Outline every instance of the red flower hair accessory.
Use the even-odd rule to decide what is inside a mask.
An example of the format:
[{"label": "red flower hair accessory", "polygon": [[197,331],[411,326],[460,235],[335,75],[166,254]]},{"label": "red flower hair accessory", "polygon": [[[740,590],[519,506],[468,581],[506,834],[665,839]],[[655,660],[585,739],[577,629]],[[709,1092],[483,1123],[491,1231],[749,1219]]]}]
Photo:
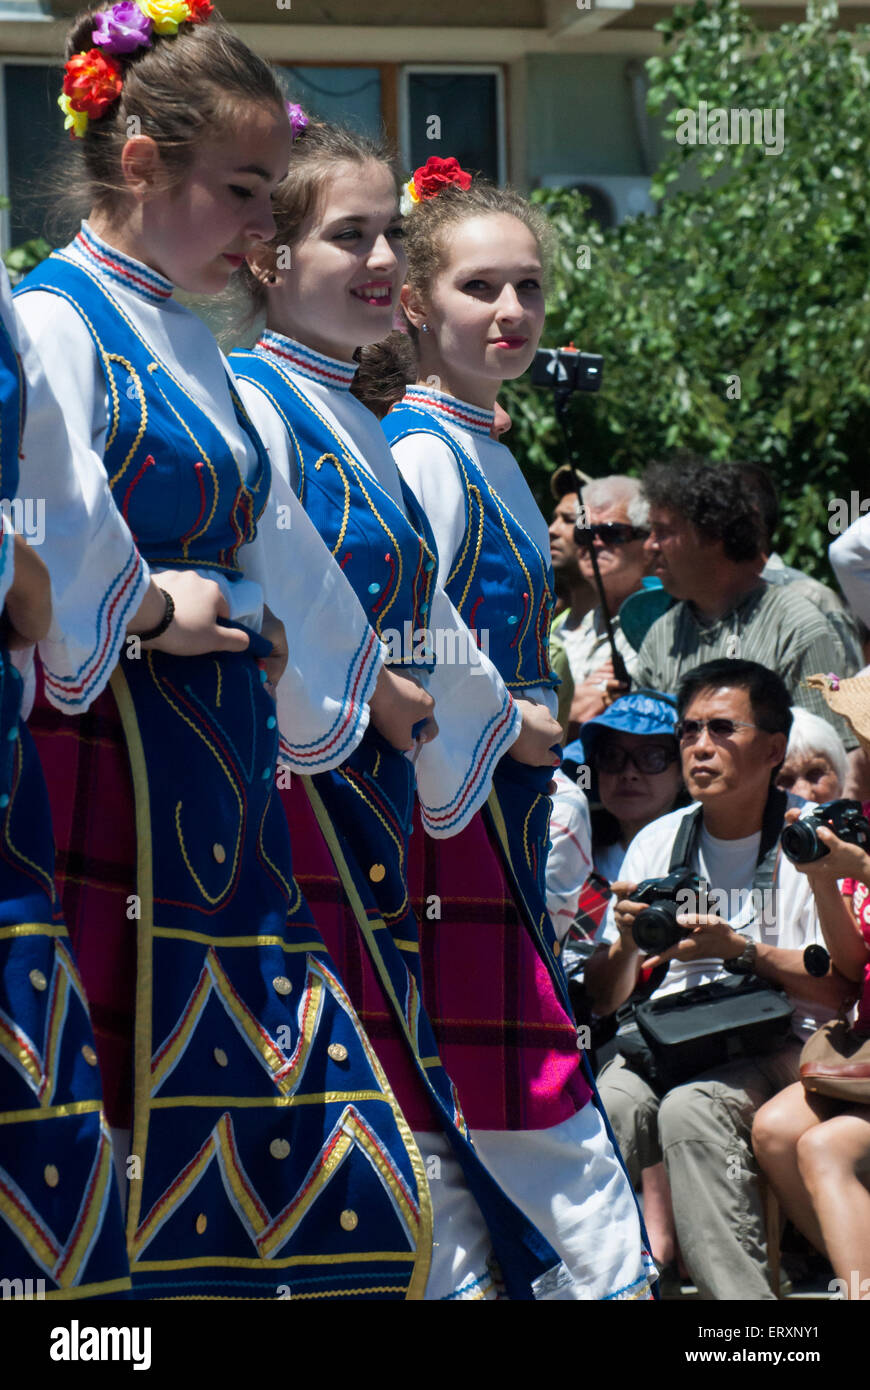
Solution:
[{"label": "red flower hair accessory", "polygon": [[76,54],[66,62],[62,93],[68,98],[68,105],[74,111],[84,113],[90,118],[98,120],[120,95],[122,90],[122,69],[114,59],[94,48],[85,52]]},{"label": "red flower hair accessory", "polygon": [[404,187],[400,204],[401,210],[406,215],[416,204],[434,197],[448,186],[455,185],[466,191],[472,184],[472,175],[462,169],[455,157],[443,158],[431,156],[426,163],[415,171],[412,177]]}]

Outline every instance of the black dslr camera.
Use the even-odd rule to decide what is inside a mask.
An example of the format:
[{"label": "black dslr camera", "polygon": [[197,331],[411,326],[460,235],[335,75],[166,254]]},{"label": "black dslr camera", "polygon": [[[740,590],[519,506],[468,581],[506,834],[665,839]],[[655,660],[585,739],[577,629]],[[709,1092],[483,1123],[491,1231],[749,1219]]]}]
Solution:
[{"label": "black dslr camera", "polygon": [[645,954],[657,954],[667,949],[685,936],[691,935],[690,929],[679,927],[676,922],[677,913],[687,911],[685,901],[677,904],[677,897],[691,892],[697,906],[702,890],[701,880],[695,872],[684,866],[679,866],[665,877],[643,880],[627,900],[647,904],[647,909],[636,916],[631,932],[636,944]]},{"label": "black dslr camera", "polygon": [[863,847],[870,845],[870,823],[863,814],[861,801],[845,799],[839,799],[815,806],[806,807],[798,820],[785,827],[781,834],[781,844],[783,852],[793,862],[805,863],[817,860],[828,854],[829,850],[818,838],[817,830],[821,827],[829,828],[840,840]]},{"label": "black dslr camera", "polygon": [[572,346],[562,348],[538,348],[532,363],[531,378],[532,385],[557,388],[567,394],[576,390],[594,393],[600,389],[603,369],[603,359],[601,355],[578,351]]}]

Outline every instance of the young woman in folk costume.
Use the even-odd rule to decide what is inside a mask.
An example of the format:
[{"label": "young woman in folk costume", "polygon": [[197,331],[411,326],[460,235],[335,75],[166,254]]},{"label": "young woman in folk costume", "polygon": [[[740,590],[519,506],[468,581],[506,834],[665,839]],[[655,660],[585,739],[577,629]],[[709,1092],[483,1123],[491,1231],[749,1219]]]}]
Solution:
[{"label": "young woman in folk costume", "polygon": [[[573,1273],[575,1298],[649,1298],[652,1266],[632,1192],[577,1045],[557,940],[546,908],[545,881],[549,818],[548,771],[502,758],[495,770],[489,804],[459,837],[448,841],[417,837],[424,893],[441,895],[443,920],[436,931],[423,924],[423,991],[445,1065],[456,1083],[476,1147],[495,1176],[551,1242]],[[547,223],[518,194],[471,181],[453,160],[432,159],[405,190],[412,208],[406,220],[407,280],[401,298],[417,360],[403,399],[382,422],[404,481],[413,489],[436,535],[442,584],[471,629],[488,634],[489,653],[511,693],[555,712],[556,700],[548,659],[548,633],[553,597],[547,528],[513,455],[493,437],[495,399],[504,379],[518,378],[531,363],[543,327]]]},{"label": "young woman in folk costume", "polygon": [[[84,14],[70,32],[63,97],[92,210],[74,240],[24,279],[15,302],[62,405],[84,514],[55,567],[56,621],[41,649],[45,690],[33,722],[51,790],[65,910],[94,1015],[107,1107],[126,1182],[126,1232],[133,1287],[138,1296],[260,1298],[421,1297],[431,1256],[431,1207],[422,1159],[294,878],[286,821],[274,786],[279,733],[291,767],[327,769],[360,741],[371,713],[387,736],[406,741],[421,708],[382,667],[378,644],[356,599],[288,488],[281,489],[219,349],[203,322],[173,299],[173,289],[219,293],[252,246],[274,234],[270,195],[286,171],[293,132],[272,73],[201,0],[143,0]],[[263,604],[263,574],[277,570],[268,611]]]},{"label": "young woman in folk costume", "polygon": [[[103,1111],[96,1051],[83,988],[74,963],[53,878],[54,848],[48,799],[38,755],[22,714],[22,680],[16,665],[26,647],[47,634],[51,620],[51,584],[46,566],[0,513],[0,852],[0,1279],[11,1281],[12,1297],[119,1298],[131,1289],[121,1211],[113,1173],[111,1140]],[[8,277],[0,266],[0,495],[14,508],[17,493],[25,504],[38,495],[36,517],[41,552],[50,565],[56,533],[79,522],[63,441],[61,412],[25,332],[16,323]]]},{"label": "young woman in folk costume", "polygon": [[492,1180],[468,1145],[461,1109],[440,1062],[428,1018],[421,1007],[418,924],[408,897],[407,862],[416,773],[421,803],[440,833],[457,832],[487,796],[493,766],[511,744],[520,756],[546,757],[555,731],[548,716],[524,730],[513,700],[436,583],[437,558],[426,522],[401,481],[377,419],[350,394],[355,350],[388,330],[404,272],[396,174],[381,148],[342,128],[311,123],[293,146],[287,180],[275,198],[276,234],[270,246],[255,249],[243,278],[254,314],[265,309],[267,327],[253,350],[230,355],[247,407],[270,452],[271,460],[292,485],[354,589],[395,665],[428,686],[436,701],[439,738],[414,748],[413,763],[371,730],[339,769],[294,783],[283,794],[294,842],[305,835],[306,855],[301,881],[413,1129],[432,1176],[436,1253],[427,1298],[487,1298],[498,1292],[487,1261],[492,1248],[510,1297],[550,1296],[566,1278],[552,1251]]}]

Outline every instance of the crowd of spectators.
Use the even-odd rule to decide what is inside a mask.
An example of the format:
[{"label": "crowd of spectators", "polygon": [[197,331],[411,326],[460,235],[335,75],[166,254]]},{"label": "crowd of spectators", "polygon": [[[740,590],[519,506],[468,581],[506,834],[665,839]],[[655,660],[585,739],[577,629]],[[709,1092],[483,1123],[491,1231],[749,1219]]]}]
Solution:
[{"label": "crowd of spectators", "polygon": [[[805,864],[782,852],[782,829],[813,805],[850,799],[870,814],[870,519],[863,517],[831,546],[831,564],[844,596],[782,560],[774,548],[779,518],[776,487],[762,467],[686,459],[647,467],[641,479],[616,475],[582,485],[569,467],[552,475],[551,554],[559,600],[552,627],[550,656],[559,675],[564,754],[554,797],[547,888],[579,1021],[591,1026],[599,1088],[633,1182],[641,1193],[653,1254],[676,1288],[687,1278],[702,1299],[776,1299],[780,1228],[765,1197],[773,1192],[796,1245],[849,1290],[870,1275],[870,1105],[853,1107],[806,1090],[800,1080],[801,1048],[820,1026],[858,1005],[853,1036],[870,1030],[870,858],[865,847],[820,829],[821,856]],[[753,990],[787,1005],[788,1023],[766,1034],[737,1026],[723,1043],[713,1035],[677,1053],[652,1043],[643,1019],[707,1004],[714,986],[724,1009],[734,997],[725,984],[745,998]],[[636,922],[651,900],[636,901],[637,888],[682,869],[699,875],[693,897],[679,903],[673,937],[638,945]],[[867,670],[867,723],[834,712],[816,675],[833,687]]]}]

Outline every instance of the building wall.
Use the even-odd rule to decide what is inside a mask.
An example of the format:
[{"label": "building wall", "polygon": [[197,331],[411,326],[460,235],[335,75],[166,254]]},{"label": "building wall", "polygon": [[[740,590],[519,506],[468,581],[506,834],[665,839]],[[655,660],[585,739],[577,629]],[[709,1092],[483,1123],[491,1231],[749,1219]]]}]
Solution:
[{"label": "building wall", "polygon": [[[629,77],[635,61],[627,54],[531,54],[526,60],[526,131],[525,178],[528,187],[536,187],[548,175],[573,172],[591,175],[643,175],[649,173],[634,108]],[[644,117],[653,156],[657,154],[659,138],[657,128]]]}]

